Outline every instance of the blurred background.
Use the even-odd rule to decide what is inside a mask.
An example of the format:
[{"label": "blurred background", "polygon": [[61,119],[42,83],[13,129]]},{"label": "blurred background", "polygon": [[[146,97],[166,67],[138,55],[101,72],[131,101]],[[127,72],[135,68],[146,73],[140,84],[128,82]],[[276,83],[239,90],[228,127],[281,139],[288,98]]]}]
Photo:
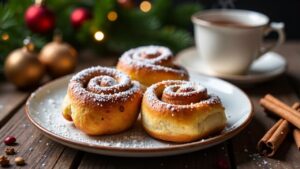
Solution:
[{"label": "blurred background", "polygon": [[[22,6],[19,0],[0,0],[0,32],[4,40],[8,38],[6,45],[2,43],[0,49],[6,54],[14,47],[22,44],[22,40],[27,35],[33,38],[38,48],[40,48],[53,37],[54,31],[60,31],[65,40],[76,46],[80,47],[87,43],[89,47],[97,48],[98,52],[115,52],[119,53],[129,48],[144,44],[154,43],[169,46],[172,50],[176,52],[188,46],[192,45],[191,39],[193,32],[192,24],[190,21],[190,17],[194,12],[207,9],[224,8],[229,8],[244,9],[256,11],[263,13],[270,17],[271,21],[284,22],[286,26],[286,34],[288,39],[300,39],[300,26],[298,17],[300,12],[300,1],[296,0],[289,0],[288,2],[283,0],[183,0],[104,0],[100,1],[88,0],[79,0],[75,1],[71,0],[22,0]],[[40,9],[29,9],[36,4],[43,4],[44,8]],[[92,40],[101,41],[101,45],[89,42]],[[272,34],[269,38],[275,38]],[[96,35],[94,32],[101,31]],[[106,38],[101,39],[102,35]]]},{"label": "blurred background", "polygon": [[[88,48],[94,51],[100,56],[107,56],[107,53],[117,56],[128,49],[139,46],[152,44],[168,46],[175,53],[190,46],[194,45],[193,34],[193,27],[190,18],[193,13],[207,9],[217,9],[222,8],[235,9],[244,9],[256,11],[263,13],[270,17],[270,21],[284,22],[286,26],[286,34],[288,40],[295,40],[300,38],[300,26],[299,22],[300,6],[300,0],[289,0],[288,2],[283,0],[178,0],[75,0],[0,0],[0,76],[3,69],[4,62],[7,56],[14,50],[22,47],[25,38],[30,37],[32,43],[34,44],[36,51],[41,51],[43,47],[52,42],[53,38],[58,35],[62,38],[56,38],[73,46],[77,51]],[[270,34],[269,39],[275,38],[276,34]]]},{"label": "blurred background", "polygon": [[[0,0],[0,80],[5,71],[14,70],[10,67],[5,67],[5,61],[10,57],[14,64],[13,68],[17,69],[21,66],[29,70],[38,64],[43,66],[50,65],[54,67],[68,63],[73,68],[75,68],[76,59],[75,55],[80,52],[79,57],[84,58],[83,51],[88,51],[97,57],[119,57],[124,51],[138,46],[147,45],[162,45],[170,48],[175,54],[180,51],[186,48],[194,45],[193,32],[193,27],[190,16],[196,12],[208,9],[243,9],[257,11],[265,14],[270,17],[270,21],[280,22],[284,22],[286,27],[287,40],[296,40],[300,38],[300,26],[299,22],[300,6],[300,0],[289,0],[288,2],[283,0],[167,0],[59,0]],[[267,38],[272,39],[278,36],[274,33],[269,35]],[[18,76],[22,77],[22,71]],[[45,61],[43,56],[47,56]],[[31,56],[31,60],[27,57]],[[62,69],[58,71],[64,72]]]}]

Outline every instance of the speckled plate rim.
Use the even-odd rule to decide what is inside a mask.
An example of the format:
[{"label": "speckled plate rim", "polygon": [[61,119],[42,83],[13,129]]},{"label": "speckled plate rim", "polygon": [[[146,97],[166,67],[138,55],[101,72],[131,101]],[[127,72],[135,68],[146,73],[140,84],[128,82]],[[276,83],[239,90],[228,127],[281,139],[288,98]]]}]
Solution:
[{"label": "speckled plate rim", "polygon": [[47,83],[40,87],[34,92],[30,96],[26,101],[25,110],[26,115],[29,120],[34,126],[51,139],[64,145],[77,149],[94,153],[116,156],[141,157],[165,156],[179,154],[196,151],[202,149],[210,147],[225,141],[231,138],[236,135],[244,129],[251,121],[253,117],[254,113],[253,108],[253,104],[251,100],[246,93],[236,86],[230,83],[220,79],[204,75],[194,74],[197,76],[202,76],[216,80],[221,81],[231,86],[240,92],[245,96],[250,104],[250,111],[247,117],[244,122],[232,130],[218,135],[207,139],[206,138],[204,142],[200,140],[188,143],[184,143],[176,145],[172,145],[172,147],[144,148],[124,148],[114,147],[95,145],[91,145],[87,143],[77,142],[73,140],[68,139],[58,135],[50,131],[46,128],[40,125],[31,115],[29,111],[29,104],[33,98],[35,93],[41,92],[47,89],[49,84],[55,83],[66,78],[69,78],[73,75],[68,75],[54,80]]}]

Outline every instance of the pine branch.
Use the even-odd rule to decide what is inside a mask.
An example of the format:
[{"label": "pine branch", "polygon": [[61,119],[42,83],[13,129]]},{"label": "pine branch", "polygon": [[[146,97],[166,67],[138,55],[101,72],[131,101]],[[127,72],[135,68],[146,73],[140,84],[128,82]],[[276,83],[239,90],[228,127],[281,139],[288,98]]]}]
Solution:
[{"label": "pine branch", "polygon": [[184,4],[176,6],[171,16],[171,22],[175,25],[179,26],[183,28],[186,28],[191,25],[191,16],[195,13],[201,11],[203,8],[201,4],[187,3],[188,4]]},{"label": "pine branch", "polygon": [[[52,0],[46,2],[46,6],[54,12],[56,16],[56,24],[63,34],[64,40],[74,45],[79,48],[84,48],[86,47],[98,49],[104,51],[122,52],[130,48],[142,45],[156,44],[168,46],[176,52],[192,44],[192,38],[189,32],[185,30],[191,23],[190,18],[193,13],[202,9],[201,5],[196,3],[184,4],[174,7],[171,0],[152,0],[152,9],[147,13],[142,12],[138,7],[129,10],[121,7],[116,0],[78,0],[74,2],[73,0]],[[10,0],[4,5],[0,6],[0,36],[4,33],[8,33],[11,39],[7,41],[0,40],[0,50],[2,59],[12,50],[21,46],[23,40],[26,36],[30,35],[38,48],[41,48],[44,44],[52,39],[52,34],[43,35],[32,33],[26,26],[24,22],[24,14],[27,8],[33,4],[33,0],[29,1],[23,1],[21,6],[19,0]],[[93,17],[91,20],[85,22],[79,29],[75,30],[70,23],[70,14],[75,8],[83,6],[91,10]],[[93,34],[99,30],[105,32],[105,39],[101,42],[96,42],[93,38]],[[106,16],[109,11],[116,11],[118,14],[118,19],[114,22],[109,22]],[[0,64],[4,62],[0,60]]]}]

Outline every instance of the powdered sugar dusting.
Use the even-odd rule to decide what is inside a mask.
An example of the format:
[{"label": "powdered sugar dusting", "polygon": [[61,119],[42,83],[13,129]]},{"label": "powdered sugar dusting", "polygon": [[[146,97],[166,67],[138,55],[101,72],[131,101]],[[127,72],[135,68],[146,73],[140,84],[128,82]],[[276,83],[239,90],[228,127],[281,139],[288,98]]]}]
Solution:
[{"label": "powdered sugar dusting", "polygon": [[[147,68],[152,70],[153,71],[160,71],[177,73],[182,76],[184,76],[188,73],[185,70],[180,68],[181,67],[176,66],[172,63],[173,59],[173,55],[171,51],[167,48],[162,46],[143,46],[133,49],[132,49],[126,52],[121,56],[120,60],[128,65],[132,65],[133,66],[137,69]],[[141,57],[144,55],[155,55],[155,57],[147,58]],[[173,66],[169,65],[173,64]]]},{"label": "powdered sugar dusting", "polygon": [[196,94],[205,93],[207,92],[205,88],[201,85],[195,82],[193,82],[179,81],[180,84],[175,84],[167,86],[166,87],[163,92],[176,97],[177,96],[190,96]]},{"label": "powdered sugar dusting", "polygon": [[[190,96],[190,95],[195,93],[196,91],[201,92],[207,92],[206,88],[205,88],[201,85],[193,82],[177,80],[166,80],[168,81],[163,81],[148,87],[144,95],[150,103],[153,108],[156,108],[165,107],[169,110],[173,112],[177,110],[178,111],[185,109],[189,109],[197,107],[203,105],[207,104],[209,105],[220,104],[221,102],[220,98],[217,96],[212,94],[208,95],[208,97],[196,103],[191,103],[182,105],[178,105],[167,103],[161,100],[158,96],[162,95],[165,92],[171,92],[171,94],[179,96]],[[178,93],[174,93],[171,88],[168,87],[172,86],[179,87],[177,86],[193,87],[194,90],[192,92],[182,93],[183,92]],[[161,88],[161,86],[164,86],[163,89],[162,93],[161,93],[159,93],[158,88]]]},{"label": "powdered sugar dusting", "polygon": [[135,82],[131,82],[130,78],[126,75],[124,73],[120,72],[115,69],[98,66],[96,67],[92,67],[84,70],[76,74],[70,81],[69,88],[71,89],[70,92],[73,92],[73,95],[78,97],[78,99],[85,100],[89,100],[95,102],[95,104],[100,105],[107,102],[112,102],[125,101],[131,98],[135,93],[140,91],[140,85]]}]

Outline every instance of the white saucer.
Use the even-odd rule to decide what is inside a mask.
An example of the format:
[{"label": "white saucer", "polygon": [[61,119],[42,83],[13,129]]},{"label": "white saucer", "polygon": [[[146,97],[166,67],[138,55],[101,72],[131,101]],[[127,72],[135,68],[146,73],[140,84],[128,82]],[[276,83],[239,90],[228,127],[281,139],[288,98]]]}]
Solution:
[{"label": "white saucer", "polygon": [[216,78],[190,73],[192,81],[197,81],[207,88],[208,92],[219,96],[224,106],[227,119],[227,126],[221,133],[215,136],[193,142],[180,144],[157,140],[149,136],[143,129],[140,120],[137,120],[136,124],[130,129],[124,132],[118,134],[101,136],[89,136],[76,129],[72,123],[64,119],[61,114],[61,104],[66,92],[68,83],[71,76],[66,76],[48,83],[33,93],[31,95],[26,104],[26,113],[30,121],[44,134],[55,141],[70,147],[81,150],[100,154],[116,156],[146,157],[153,156],[163,156],[179,154],[191,152],[206,148],[220,143],[236,135],[250,123],[253,115],[253,107],[251,102],[247,95],[241,90],[232,84]]},{"label": "white saucer", "polygon": [[202,74],[218,77],[236,84],[248,84],[246,85],[264,82],[272,79],[284,73],[287,67],[287,64],[285,58],[279,54],[274,52],[269,52],[262,56],[257,60],[253,63],[247,75],[227,75],[215,72],[211,70],[205,65],[203,63],[198,55],[196,48],[192,47],[184,50],[179,53],[176,58],[176,63],[181,65],[191,71]]}]

